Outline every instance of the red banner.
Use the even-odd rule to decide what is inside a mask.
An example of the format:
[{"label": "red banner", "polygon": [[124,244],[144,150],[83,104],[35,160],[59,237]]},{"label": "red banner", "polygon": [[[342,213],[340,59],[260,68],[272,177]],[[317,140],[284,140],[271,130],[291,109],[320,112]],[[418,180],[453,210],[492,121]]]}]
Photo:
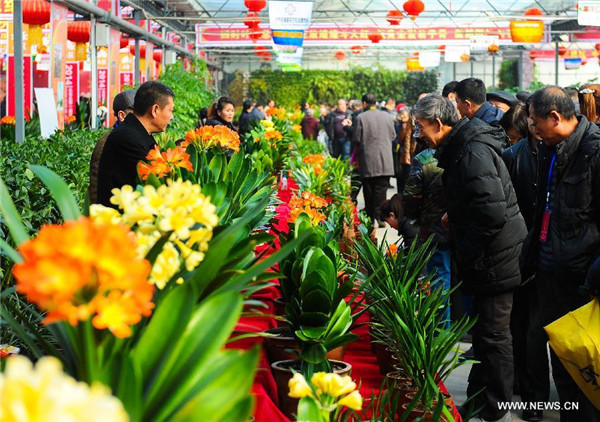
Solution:
[{"label": "red banner", "polygon": [[65,102],[64,111],[66,117],[73,116],[76,114],[77,103],[79,96],[79,67],[77,62],[67,62],[65,70]]},{"label": "red banner", "polygon": [[130,87],[134,86],[134,76],[133,72],[121,72],[120,75],[120,87],[122,92],[124,86],[128,86]]},{"label": "red banner", "polygon": [[[511,41],[510,30],[508,26],[498,27],[472,27],[468,28],[446,27],[416,28],[398,28],[394,27],[378,28],[327,25],[329,26],[312,26],[306,32],[304,38],[304,45],[361,44],[370,43],[369,35],[375,33],[381,34],[383,43],[387,45],[407,45],[414,44],[416,40],[421,44],[428,42],[432,44],[438,43],[459,42],[469,42],[472,37],[481,36],[498,36],[500,40]],[[237,25],[225,28],[207,25],[199,25],[201,46],[241,45],[252,44],[249,27]],[[269,26],[262,26],[259,43],[270,42],[271,37]]]},{"label": "red banner", "polygon": [[97,76],[98,86],[97,84],[98,92],[98,102],[102,105],[107,106],[108,90],[108,69],[104,68],[98,68],[97,71]]},{"label": "red banner", "polygon": [[[598,51],[594,50],[590,50],[568,49],[564,55],[560,56],[561,59],[566,59],[581,58],[582,60],[586,60],[597,57],[600,55]],[[555,49],[551,50],[531,50],[529,53],[530,58],[537,60],[555,60]]]},{"label": "red banner", "polygon": [[[32,84],[31,80],[32,72],[32,67],[31,56],[25,55],[23,58],[23,84],[24,106],[24,116],[30,115],[32,111]],[[7,90],[6,94],[7,100],[7,115],[14,116],[16,111],[15,104],[15,90],[14,88],[16,84],[15,75],[15,62],[14,55],[8,55],[7,76],[7,85],[6,83]]]}]

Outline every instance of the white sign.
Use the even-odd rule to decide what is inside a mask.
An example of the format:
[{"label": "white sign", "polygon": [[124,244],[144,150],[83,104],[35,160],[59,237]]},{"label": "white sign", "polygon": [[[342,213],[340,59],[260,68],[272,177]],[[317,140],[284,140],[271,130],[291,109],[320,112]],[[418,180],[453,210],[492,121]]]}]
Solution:
[{"label": "white sign", "polygon": [[499,41],[499,36],[475,36],[471,37],[470,44],[470,48],[471,52],[479,51],[477,52],[487,51],[489,46],[493,44],[498,45]]},{"label": "white sign", "polygon": [[42,110],[44,111],[39,113],[41,135],[44,139],[50,136],[58,129],[58,120],[57,109],[54,94],[52,88],[34,88],[38,110]]},{"label": "white sign", "polygon": [[202,44],[202,25],[200,24],[196,24],[195,27],[196,38],[196,42],[195,45],[199,45]]},{"label": "white sign", "polygon": [[422,67],[437,67],[440,65],[440,61],[441,53],[438,51],[420,51],[418,56],[419,60],[419,65]]},{"label": "white sign", "polygon": [[466,45],[446,45],[445,50],[445,62],[449,63],[452,62],[463,62],[462,58],[466,56],[470,56],[470,46]]},{"label": "white sign", "polygon": [[600,26],[600,1],[579,1],[577,5],[578,17],[578,24],[584,26]]},{"label": "white sign", "polygon": [[302,46],[295,51],[296,52],[290,53],[286,53],[282,52],[277,54],[277,62],[280,63],[294,63],[301,64],[303,50]]},{"label": "white sign", "polygon": [[268,1],[269,13],[269,19],[271,29],[306,30],[310,26],[313,6],[313,2],[283,1]]}]

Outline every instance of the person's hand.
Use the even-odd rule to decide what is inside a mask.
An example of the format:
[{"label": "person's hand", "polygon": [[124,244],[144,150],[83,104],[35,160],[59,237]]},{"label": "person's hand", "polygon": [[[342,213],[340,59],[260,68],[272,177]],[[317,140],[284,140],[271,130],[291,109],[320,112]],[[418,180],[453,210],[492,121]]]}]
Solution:
[{"label": "person's hand", "polygon": [[441,223],[443,227],[446,231],[449,231],[449,224],[447,211],[441,218]]}]

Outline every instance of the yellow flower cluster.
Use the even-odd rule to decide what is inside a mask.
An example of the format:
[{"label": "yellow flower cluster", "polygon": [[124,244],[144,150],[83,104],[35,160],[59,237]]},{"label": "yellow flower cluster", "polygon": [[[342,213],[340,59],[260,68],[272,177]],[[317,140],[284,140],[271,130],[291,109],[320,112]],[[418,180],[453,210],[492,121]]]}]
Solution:
[{"label": "yellow flower cluster", "polygon": [[332,409],[324,409],[330,411],[338,407],[344,406],[357,411],[362,410],[362,398],[360,394],[356,389],[356,383],[352,381],[350,376],[343,376],[333,373],[317,372],[312,376],[311,381],[312,386],[308,384],[305,378],[297,372],[288,383],[290,397],[297,398],[311,397],[315,399],[320,403],[323,401],[329,403],[329,398],[333,398],[337,400],[336,406]]},{"label": "yellow flower cluster", "polygon": [[[138,242],[138,256],[145,256],[162,236],[168,232],[172,234],[155,261],[150,274],[150,282],[162,289],[180,269],[182,259],[187,271],[191,271],[203,261],[214,228],[218,223],[215,206],[210,202],[210,198],[203,195],[199,186],[187,181],[178,180],[174,181],[168,180],[166,185],[162,185],[157,189],[150,185],[143,187],[143,193],[133,190],[131,186],[124,186],[120,189],[113,189],[112,203],[116,205],[123,211],[122,215],[114,209],[96,205],[90,206],[90,214],[93,218],[110,222],[122,222],[136,231]],[[180,277],[175,281],[181,284],[184,280]]]},{"label": "yellow flower cluster", "polygon": [[292,130],[298,133],[301,133],[302,127],[302,126],[298,124],[295,124],[292,126]]},{"label": "yellow flower cluster", "polygon": [[35,369],[27,358],[20,356],[15,356],[7,360],[5,373],[0,374],[0,414],[2,421],[52,421],[121,422],[128,421],[129,417],[120,401],[111,395],[108,388],[100,384],[89,386],[83,382],[79,382],[63,373],[59,360],[53,357],[44,357],[37,362]]}]

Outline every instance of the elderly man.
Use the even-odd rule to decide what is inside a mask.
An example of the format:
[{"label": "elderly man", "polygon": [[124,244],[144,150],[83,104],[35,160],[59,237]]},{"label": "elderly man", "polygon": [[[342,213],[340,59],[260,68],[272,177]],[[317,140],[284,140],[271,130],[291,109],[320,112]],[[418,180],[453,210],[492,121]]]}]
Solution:
[{"label": "elderly man", "polygon": [[[541,160],[538,166],[539,187],[537,204],[533,212],[532,228],[524,245],[524,275],[535,275],[534,283],[537,289],[540,309],[544,325],[548,324],[589,302],[589,296],[580,294],[579,288],[584,284],[592,263],[599,256],[600,246],[599,218],[600,214],[600,129],[581,115],[576,115],[572,100],[563,88],[555,86],[549,86],[534,93],[529,100],[529,114],[535,134],[540,137],[549,151],[545,159]],[[561,421],[600,421],[600,413],[583,394],[569,375],[556,355],[551,351],[552,370],[561,403],[578,403],[578,409],[572,410],[564,405],[561,411]]]},{"label": "elderly man", "polygon": [[516,196],[508,172],[500,154],[505,135],[501,128],[488,125],[477,118],[459,120],[454,106],[448,99],[436,94],[430,94],[418,102],[413,111],[418,132],[436,151],[438,166],[444,170],[442,180],[447,199],[447,215],[450,248],[456,260],[464,292],[474,295],[474,312],[478,319],[473,331],[473,348],[478,364],[474,364],[469,378],[468,395],[472,397],[483,388],[485,390],[474,398],[476,408],[482,407],[478,418],[488,421],[510,421],[510,412],[500,407],[502,402],[510,402],[512,398],[513,376],[512,340],[510,330],[510,319],[514,289],[520,285],[519,257],[523,240],[526,235],[526,227],[518,208]]},{"label": "elderly man", "polygon": [[352,114],[348,109],[345,99],[339,99],[337,103],[337,109],[330,113],[326,122],[326,132],[332,146],[333,157],[338,158],[340,157],[345,160],[350,159],[351,149],[352,125]]},{"label": "elderly man", "polygon": [[366,93],[362,98],[364,112],[357,116],[353,137],[353,142],[358,148],[358,161],[365,201],[365,211],[370,218],[382,221],[379,212],[379,207],[386,198],[386,191],[389,185],[389,177],[394,175],[392,144],[396,136],[393,117],[388,113],[377,109],[375,95]]},{"label": "elderly man", "polygon": [[124,185],[135,186],[138,179],[137,172],[137,166],[140,160],[144,160],[148,153],[156,144],[152,134],[163,132],[173,118],[174,94],[172,90],[164,84],[156,81],[149,81],[141,84],[135,95],[132,113],[128,114],[120,125],[109,134],[99,161],[97,202],[106,206],[115,207],[110,201],[112,188],[120,188]]}]

